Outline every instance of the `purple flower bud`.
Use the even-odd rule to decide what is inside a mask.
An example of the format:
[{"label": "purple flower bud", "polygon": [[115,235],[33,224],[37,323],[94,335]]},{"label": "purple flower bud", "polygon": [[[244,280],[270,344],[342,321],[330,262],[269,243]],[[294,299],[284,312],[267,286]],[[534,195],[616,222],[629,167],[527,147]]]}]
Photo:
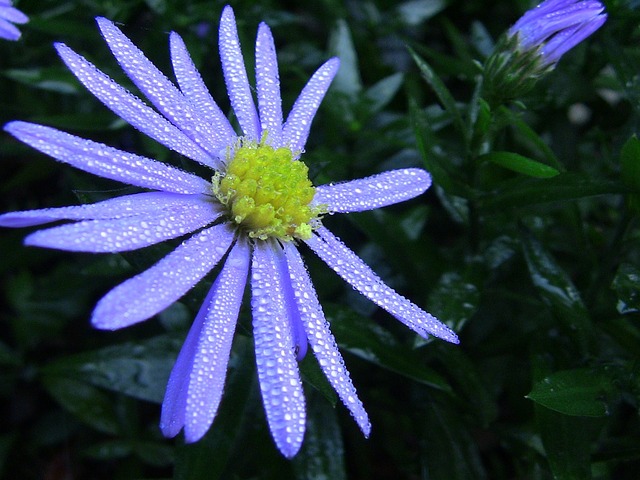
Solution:
[{"label": "purple flower bud", "polygon": [[604,12],[604,6],[597,0],[578,1],[572,0],[546,0],[534,8],[526,12],[509,30],[509,37],[517,36],[519,47],[524,50],[538,49],[545,65],[554,65],[567,52],[589,36],[602,26],[606,20],[607,16]]}]

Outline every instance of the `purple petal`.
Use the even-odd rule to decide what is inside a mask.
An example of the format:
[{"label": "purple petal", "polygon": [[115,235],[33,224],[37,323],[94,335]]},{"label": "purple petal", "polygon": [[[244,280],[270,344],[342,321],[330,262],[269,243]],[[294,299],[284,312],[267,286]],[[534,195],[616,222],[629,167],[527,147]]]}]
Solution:
[{"label": "purple petal", "polygon": [[557,62],[564,54],[590,36],[604,24],[607,18],[606,13],[598,16],[591,21],[584,23],[573,28],[567,29],[553,36],[542,48],[542,54],[549,63]]},{"label": "purple petal", "polygon": [[404,324],[425,338],[430,334],[453,343],[459,343],[457,335],[434,317],[421,309],[386,285],[356,254],[349,249],[336,237],[323,226],[314,231],[318,234],[305,241],[318,256],[349,284],[370,300],[386,310]]},{"label": "purple petal", "polygon": [[174,72],[181,90],[186,97],[191,100],[195,107],[212,125],[215,143],[224,146],[233,144],[234,140],[237,136],[225,115],[211,96],[193,62],[181,37],[173,31],[170,36],[170,46]]},{"label": "purple petal", "polygon": [[163,310],[179,299],[208,273],[214,267],[227,251],[235,235],[235,231],[225,223],[204,230],[184,242],[171,253],[147,270],[117,286],[99,301],[92,315],[92,323],[95,328],[113,330],[125,327],[147,319]]},{"label": "purple petal", "polygon": [[11,23],[7,21],[0,18],[0,37],[5,39],[14,41],[18,40],[21,36],[20,30]]},{"label": "purple petal", "polygon": [[265,23],[260,23],[256,43],[256,81],[260,121],[261,125],[261,135],[268,134],[268,143],[275,148],[282,146],[282,110],[279,78],[276,51],[273,37],[269,28]]},{"label": "purple petal", "polygon": [[291,347],[296,354],[296,360],[302,361],[308,349],[308,342],[306,333],[295,298],[295,293],[290,280],[289,269],[286,256],[281,248],[273,248],[275,263],[278,270],[280,290],[283,295],[286,311],[285,317],[289,323],[289,330],[291,333],[292,343]]},{"label": "purple petal", "polygon": [[13,7],[9,6],[0,6],[0,18],[13,23],[20,24],[28,23],[29,19],[24,13],[17,9]]},{"label": "purple petal", "polygon": [[232,249],[221,272],[212,288],[214,294],[206,315],[190,373],[186,405],[185,428],[185,438],[187,442],[195,442],[205,434],[215,417],[222,395],[234,331],[238,316],[246,283],[249,265],[250,251],[248,244],[242,240]]},{"label": "purple petal", "polygon": [[408,200],[425,192],[431,186],[431,177],[426,171],[415,168],[408,168],[386,172],[365,178],[342,183],[317,186],[313,203],[317,205],[326,205],[329,212],[338,213],[359,212],[379,208]]},{"label": "purple petal", "polygon": [[288,146],[293,152],[298,153],[303,152],[308,137],[311,124],[323,98],[327,91],[339,67],[339,58],[332,58],[323,64],[312,76],[301,92],[288,116],[283,128],[283,145]]},{"label": "purple petal", "polygon": [[49,127],[23,122],[15,121],[5,125],[5,130],[26,144],[56,159],[92,174],[140,187],[177,193],[192,194],[200,193],[210,194],[210,183],[199,177],[151,159],[122,151],[106,145],[81,138]]},{"label": "purple petal", "polygon": [[183,196],[180,202],[174,202],[163,209],[141,215],[105,220],[87,220],[38,231],[25,238],[25,245],[72,251],[98,253],[120,252],[133,250],[145,247],[190,233],[214,222],[221,215],[221,210],[202,196]]},{"label": "purple petal", "polygon": [[292,243],[288,242],[284,246],[289,269],[289,273],[302,321],[305,327],[309,342],[322,370],[344,404],[349,410],[366,437],[370,434],[371,426],[368,416],[352,382],[333,335],[330,330],[313,286],[300,254]]},{"label": "purple petal", "polygon": [[[16,228],[38,225],[60,220],[78,220],[115,219],[134,216],[140,216],[155,212],[160,211],[184,200],[191,201],[191,196],[161,192],[148,192],[123,196],[92,204],[55,208],[51,208],[7,213],[0,216],[0,226]],[[206,197],[200,197],[204,201]]]},{"label": "purple petal", "polygon": [[260,141],[260,125],[250,87],[238,36],[234,14],[231,6],[225,6],[221,18],[219,30],[219,50],[226,84],[230,102],[244,134],[248,138],[256,142]]},{"label": "purple petal", "polygon": [[163,404],[160,427],[164,435],[173,438],[184,426],[186,442],[194,442],[201,438],[209,428],[216,414],[222,395],[233,336],[247,278],[250,254],[249,248],[246,242],[239,242],[232,248],[223,268],[209,292],[191,328],[170,376]]},{"label": "purple petal", "polygon": [[160,112],[198,145],[213,157],[206,165],[216,168],[220,166],[217,156],[223,145],[215,143],[216,133],[208,122],[202,120],[190,101],[186,99],[170,80],[148,60],[144,54],[110,21],[98,16],[97,22],[108,45],[120,65],[134,83],[146,96]]},{"label": "purple petal", "polygon": [[204,165],[212,165],[211,156],[181,131],[141,100],[119,85],[89,62],[65,45],[59,43],[55,45],[60,57],[83,85],[106,106],[137,129],[170,149]]},{"label": "purple petal", "polygon": [[292,341],[283,291],[274,250],[281,247],[265,242],[256,242],[252,262],[252,302],[253,324],[257,369],[264,406],[271,433],[278,448],[287,458],[291,458],[298,452],[303,440],[305,428],[305,401]]}]

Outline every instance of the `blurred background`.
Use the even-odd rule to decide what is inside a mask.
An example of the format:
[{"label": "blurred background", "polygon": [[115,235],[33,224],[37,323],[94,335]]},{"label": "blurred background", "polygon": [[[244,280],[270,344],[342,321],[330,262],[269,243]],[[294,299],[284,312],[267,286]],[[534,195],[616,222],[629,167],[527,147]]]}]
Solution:
[{"label": "blurred background", "polygon": [[[315,120],[303,159],[315,184],[359,178],[393,168],[420,166],[432,172],[435,186],[415,200],[376,211],[325,218],[324,222],[393,287],[460,333],[459,347],[437,340],[424,341],[355,292],[306,249],[301,248],[352,377],[373,423],[371,438],[365,439],[322,375],[312,354],[301,362],[309,413],[305,444],[293,461],[284,460],[269,436],[257,385],[248,308],[243,306],[221,408],[207,436],[195,445],[162,438],[158,425],[165,384],[181,343],[215,274],[153,320],[118,332],[92,330],[88,320],[95,302],[111,288],[156,262],[173,247],[165,244],[121,255],[78,254],[23,247],[27,229],[0,231],[0,476],[9,479],[368,479],[635,479],[640,467],[639,375],[640,323],[640,148],[637,139],[640,99],[639,0],[605,0],[609,19],[603,28],[573,50],[525,96],[495,106],[482,100],[481,66],[500,37],[533,4],[527,1],[383,0],[238,1],[196,0],[19,0],[13,4],[31,18],[18,42],[0,41],[0,123],[25,119],[193,170],[191,163],[132,129],[84,89],[57,57],[52,42],[64,42],[128,89],[137,92],[112,57],[95,24],[95,16],[111,18],[170,79],[169,31],[180,32],[208,87],[225,112],[229,110],[217,49],[217,24],[224,4],[233,5],[250,77],[258,22],[267,21],[276,39],[285,114],[314,70],[331,55],[341,57],[341,69]],[[0,212],[88,203],[132,192],[131,188],[66,167],[4,134],[0,135]],[[521,170],[489,161],[489,152],[508,152],[533,162]]]}]

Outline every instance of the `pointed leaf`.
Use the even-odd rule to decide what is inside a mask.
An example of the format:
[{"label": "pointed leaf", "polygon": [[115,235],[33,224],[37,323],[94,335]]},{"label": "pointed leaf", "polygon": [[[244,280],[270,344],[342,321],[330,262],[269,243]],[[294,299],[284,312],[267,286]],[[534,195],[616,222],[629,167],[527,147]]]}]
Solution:
[{"label": "pointed leaf", "polygon": [[614,393],[614,379],[602,369],[593,369],[585,368],[583,369],[565,370],[554,373],[534,385],[532,390],[526,397],[550,409],[567,415],[596,417],[608,415],[607,399]]},{"label": "pointed leaf", "polygon": [[483,155],[478,158],[479,161],[488,161],[518,173],[537,178],[551,178],[561,173],[556,169],[547,165],[518,154],[511,152],[494,151],[490,153]]}]

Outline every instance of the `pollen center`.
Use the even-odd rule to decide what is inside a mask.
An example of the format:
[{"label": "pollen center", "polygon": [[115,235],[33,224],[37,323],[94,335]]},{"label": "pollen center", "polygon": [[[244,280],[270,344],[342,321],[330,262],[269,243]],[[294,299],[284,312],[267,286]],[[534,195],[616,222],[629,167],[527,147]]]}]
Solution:
[{"label": "pollen center", "polygon": [[318,217],[323,212],[321,207],[309,205],[316,191],[308,177],[308,169],[305,164],[293,158],[293,152],[287,148],[274,148],[263,143],[242,141],[231,152],[225,173],[216,172],[212,179],[212,190],[217,199],[228,208],[230,219],[248,232],[249,237],[262,239],[275,238],[286,241],[298,238],[304,240],[310,238],[313,229],[318,223]]}]

